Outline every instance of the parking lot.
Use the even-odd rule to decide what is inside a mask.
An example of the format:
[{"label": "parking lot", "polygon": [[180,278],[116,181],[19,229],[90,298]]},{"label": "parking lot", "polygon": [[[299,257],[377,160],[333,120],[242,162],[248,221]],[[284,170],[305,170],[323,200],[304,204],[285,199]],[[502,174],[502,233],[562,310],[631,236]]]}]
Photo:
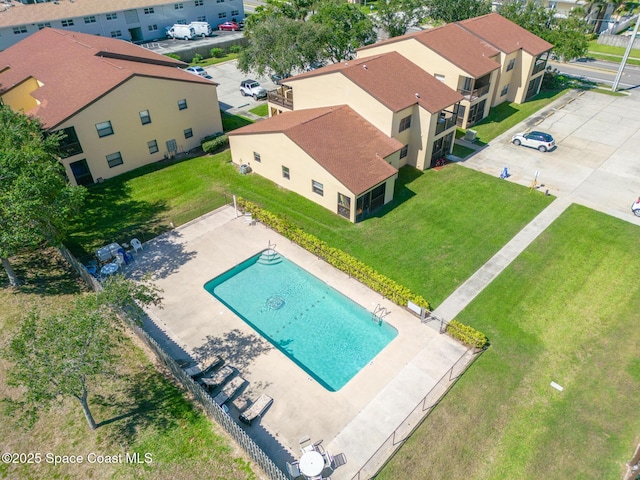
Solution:
[{"label": "parking lot", "polygon": [[[636,92],[622,98],[591,92],[570,92],[533,117],[493,140],[489,145],[464,161],[463,165],[497,177],[506,166],[510,174],[508,180],[543,191],[558,197],[569,197],[571,201],[640,225],[640,219],[631,213],[630,207],[640,194],[640,99]],[[512,134],[526,129],[544,131],[554,136],[557,146],[553,151],[542,153],[534,149],[512,145],[511,140]]]}]

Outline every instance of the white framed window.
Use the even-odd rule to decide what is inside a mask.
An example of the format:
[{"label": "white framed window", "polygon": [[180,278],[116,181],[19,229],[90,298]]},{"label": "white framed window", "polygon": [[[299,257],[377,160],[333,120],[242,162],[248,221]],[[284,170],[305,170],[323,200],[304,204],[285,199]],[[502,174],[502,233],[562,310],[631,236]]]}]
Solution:
[{"label": "white framed window", "polygon": [[179,110],[183,110],[188,108],[187,100],[186,99],[182,99],[177,101],[179,109]]},{"label": "white framed window", "polygon": [[84,22],[85,24],[96,23],[96,17],[94,16],[86,16],[88,17],[84,17]]},{"label": "white framed window", "polygon": [[150,124],[151,122],[151,118],[148,110],[143,110],[145,111],[140,111],[139,114],[142,125]]},{"label": "white framed window", "polygon": [[402,159],[408,156],[408,150],[409,146],[408,145],[404,145],[400,151],[400,153],[399,158]]},{"label": "white framed window", "polygon": [[149,31],[156,31],[158,30],[158,26],[155,24],[151,25],[149,25],[148,28]]},{"label": "white framed window", "polygon": [[188,23],[186,19],[178,19],[176,23],[179,24],[183,25],[187,25]]},{"label": "white framed window", "polygon": [[177,9],[182,9],[184,8],[183,3],[178,3],[174,4],[174,9],[179,10]]},{"label": "white framed window", "polygon": [[27,33],[27,29],[26,25],[22,25],[22,26],[13,27],[13,33],[16,34],[23,34]]},{"label": "white framed window", "polygon": [[117,30],[115,31],[111,31],[110,33],[112,38],[118,38],[122,37],[122,33],[121,30]]},{"label": "white framed window", "polygon": [[324,189],[323,184],[314,180],[312,180],[312,191],[317,194],[321,196],[323,196],[324,192]]},{"label": "white framed window", "polygon": [[195,2],[194,2],[196,7],[201,6],[203,6],[204,3],[203,0],[195,0]]},{"label": "white framed window", "polygon": [[96,124],[97,133],[100,138],[114,134],[114,132],[110,121],[107,121]]},{"label": "white framed window", "polygon": [[106,15],[106,19],[109,20],[116,20],[117,18],[117,13],[109,13],[107,14]]},{"label": "white framed window", "polygon": [[147,7],[149,8],[144,8],[143,11],[145,15],[151,14],[155,14],[154,7]]},{"label": "white framed window", "polygon": [[504,96],[507,95],[509,88],[509,83],[502,88],[502,90],[500,96]]},{"label": "white framed window", "polygon": [[116,152],[105,156],[110,168],[123,164],[123,160],[120,152]]},{"label": "white framed window", "polygon": [[189,128],[184,130],[184,135],[185,139],[193,137],[193,132],[192,128]]},{"label": "white framed window", "polygon": [[515,65],[516,61],[516,59],[511,59],[508,64],[507,67],[506,71],[509,71],[513,69]]},{"label": "white framed window", "polygon": [[198,16],[197,19],[197,21],[202,22],[206,22],[207,20],[206,21],[206,16]]},{"label": "white framed window", "polygon": [[65,19],[67,20],[62,20],[61,23],[62,27],[69,27],[74,26],[74,20],[72,19]]},{"label": "white framed window", "polygon": [[288,179],[290,179],[290,171],[288,167],[284,166],[282,166],[282,174],[283,178]]},{"label": "white framed window", "polygon": [[401,132],[411,127],[411,115],[410,114],[409,116],[402,118],[400,122],[399,128],[399,132]]},{"label": "white framed window", "polygon": [[225,18],[226,16],[226,12],[219,12],[218,14],[218,18]]},{"label": "white framed window", "polygon": [[37,26],[39,30],[40,30],[46,27],[51,27],[51,24],[49,22],[45,22],[43,23],[38,23]]},{"label": "white framed window", "polygon": [[231,13],[232,16],[238,16],[239,14],[239,10],[232,10]]},{"label": "white framed window", "polygon": [[157,153],[159,150],[157,142],[155,139],[148,142],[147,143],[149,151],[150,154]]}]

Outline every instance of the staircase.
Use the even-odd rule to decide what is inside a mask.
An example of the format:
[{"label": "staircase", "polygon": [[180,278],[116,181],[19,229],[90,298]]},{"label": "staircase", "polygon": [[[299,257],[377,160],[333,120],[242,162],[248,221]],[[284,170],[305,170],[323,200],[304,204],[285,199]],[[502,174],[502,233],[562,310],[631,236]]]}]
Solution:
[{"label": "staircase", "polygon": [[258,259],[256,263],[264,265],[273,265],[278,264],[282,262],[282,258],[276,250],[270,248],[263,251]]}]

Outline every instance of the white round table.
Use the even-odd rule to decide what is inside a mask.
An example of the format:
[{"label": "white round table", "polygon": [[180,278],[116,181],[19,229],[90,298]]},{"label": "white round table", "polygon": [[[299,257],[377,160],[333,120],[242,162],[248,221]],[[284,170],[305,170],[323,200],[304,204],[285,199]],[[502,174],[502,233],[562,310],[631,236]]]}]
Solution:
[{"label": "white round table", "polygon": [[322,456],[319,452],[315,451],[311,451],[305,453],[300,459],[299,463],[299,467],[302,474],[308,477],[315,477],[320,475],[324,468],[324,460]]},{"label": "white round table", "polygon": [[111,275],[117,271],[119,267],[118,263],[113,262],[112,263],[108,263],[103,266],[100,271],[101,274],[107,276]]}]

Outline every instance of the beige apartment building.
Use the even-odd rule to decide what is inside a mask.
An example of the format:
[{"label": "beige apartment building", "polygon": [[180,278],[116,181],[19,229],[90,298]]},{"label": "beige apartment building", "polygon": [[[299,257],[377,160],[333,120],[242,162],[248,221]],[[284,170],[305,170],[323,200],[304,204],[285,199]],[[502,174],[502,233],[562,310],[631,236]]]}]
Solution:
[{"label": "beige apartment building", "polygon": [[272,116],[288,110],[298,110],[343,104],[348,105],[384,134],[397,140],[402,144],[402,149],[394,167],[399,168],[405,165],[410,165],[422,170],[428,168],[450,153],[453,146],[459,103],[463,97],[397,52],[389,52],[384,54],[335,64],[292,77],[282,82],[282,86],[268,95],[270,112]]},{"label": "beige apartment building", "polygon": [[400,152],[403,146],[400,142],[384,134],[347,105],[306,109],[283,113],[230,132],[229,138],[233,162],[238,165],[248,165],[256,173],[354,222],[363,218],[371,211],[393,200],[395,182]]},{"label": "beige apartment building", "polygon": [[63,132],[65,136],[61,143],[61,161],[72,184],[88,185],[198,147],[203,137],[223,131],[215,83],[182,70],[185,64],[120,40],[45,28],[0,53],[0,99],[13,109],[37,117],[47,132]]}]

